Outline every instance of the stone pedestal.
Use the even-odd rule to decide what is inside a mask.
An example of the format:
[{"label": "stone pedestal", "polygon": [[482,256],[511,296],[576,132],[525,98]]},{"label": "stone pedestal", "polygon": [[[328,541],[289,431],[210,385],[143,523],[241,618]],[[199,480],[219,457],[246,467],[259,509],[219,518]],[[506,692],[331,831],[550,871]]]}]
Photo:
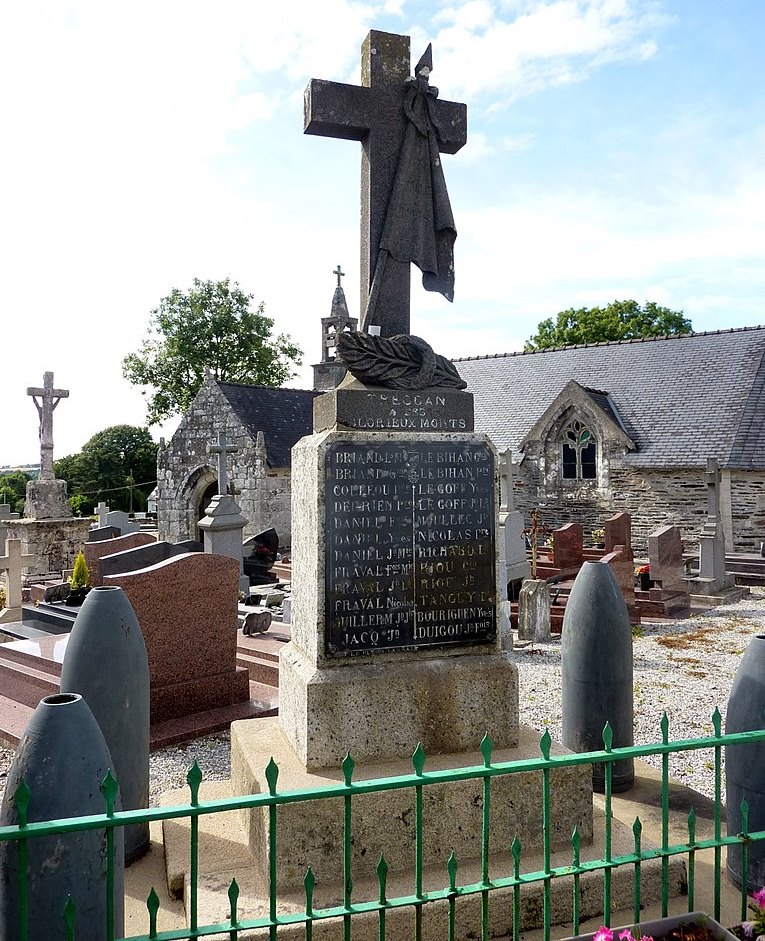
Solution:
[{"label": "stone pedestal", "polygon": [[686,580],[691,593],[705,595],[717,595],[729,590],[735,586],[735,576],[726,572],[725,551],[725,542],[722,524],[716,521],[708,520],[699,537],[699,573],[698,577]]},{"label": "stone pedestal", "polygon": [[206,515],[198,524],[203,534],[204,552],[227,556],[239,563],[239,591],[249,594],[250,583],[243,570],[242,533],[248,521],[241,513],[240,508],[232,496],[224,493],[214,496],[206,510]]},{"label": "stone pedestal", "polygon": [[55,480],[45,480],[29,481],[26,490],[25,518],[38,520],[59,519],[72,517],[72,510],[68,501],[66,481]]},{"label": "stone pedestal", "polygon": [[9,520],[5,522],[8,538],[20,538],[35,560],[25,567],[27,575],[46,576],[52,573],[61,574],[64,570],[72,568],[77,554],[86,544],[90,522],[88,518],[69,517],[60,519],[29,519]]}]

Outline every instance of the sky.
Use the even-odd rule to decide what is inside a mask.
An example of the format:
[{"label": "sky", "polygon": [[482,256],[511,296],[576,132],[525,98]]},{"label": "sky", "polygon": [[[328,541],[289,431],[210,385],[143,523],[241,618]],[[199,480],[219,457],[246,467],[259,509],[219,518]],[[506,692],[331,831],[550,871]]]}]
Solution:
[{"label": "sky", "polygon": [[[0,149],[0,305],[0,466],[39,461],[37,413],[25,390],[53,370],[56,386],[71,391],[54,414],[55,458],[77,452],[93,434],[111,425],[145,423],[145,398],[122,377],[121,360],[141,347],[153,308],[174,288],[188,289],[195,278],[236,280],[304,350],[303,365],[289,385],[311,388],[313,364],[320,359],[320,318],[329,314],[338,262],[352,316],[359,310],[359,143],[303,135],[303,90],[311,77],[359,83],[361,42],[371,28],[412,36],[413,62],[433,42],[433,84],[444,98],[468,103],[468,144],[443,162],[457,229],[455,303],[423,291],[414,270],[411,329],[449,357],[518,351],[541,320],[569,307],[598,306],[617,298],[650,300],[685,312],[697,331],[765,324],[765,72],[760,58],[765,16],[764,0],[414,0],[292,0],[288,3],[178,0],[103,4],[102,0],[38,0],[0,7],[0,92],[3,134]],[[170,436],[178,420],[151,431]]]}]

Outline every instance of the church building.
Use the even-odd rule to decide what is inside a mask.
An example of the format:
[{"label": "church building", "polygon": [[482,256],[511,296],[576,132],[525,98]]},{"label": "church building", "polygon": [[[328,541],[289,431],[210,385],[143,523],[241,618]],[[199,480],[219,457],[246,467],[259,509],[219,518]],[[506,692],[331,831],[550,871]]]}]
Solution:
[{"label": "church building", "polygon": [[[579,521],[589,535],[616,511],[631,513],[635,549],[645,550],[648,533],[668,523],[680,526],[687,548],[694,545],[706,518],[706,461],[715,457],[722,471],[721,504],[726,543],[731,551],[757,551],[765,537],[765,326],[642,340],[610,342],[525,353],[497,354],[454,361],[475,397],[475,430],[487,433],[501,452],[512,451],[514,505],[527,516],[535,508],[549,529]],[[339,265],[330,316],[322,319],[322,360],[314,368],[314,390],[276,389],[206,380],[174,436],[158,453],[158,524],[161,537],[176,541],[198,537],[197,524],[217,487],[216,464],[208,449],[222,430],[238,450],[229,457],[229,485],[249,521],[245,536],[274,526],[284,547],[290,544],[290,449],[303,436],[311,433],[313,398],[341,382],[346,370],[334,358],[337,335],[357,328],[357,320],[348,314]]]}]

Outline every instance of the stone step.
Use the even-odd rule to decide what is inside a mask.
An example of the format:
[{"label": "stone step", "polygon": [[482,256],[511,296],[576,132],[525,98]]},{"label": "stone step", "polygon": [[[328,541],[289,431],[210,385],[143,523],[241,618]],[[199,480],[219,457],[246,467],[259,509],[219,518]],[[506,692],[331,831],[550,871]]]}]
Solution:
[{"label": "stone step", "polygon": [[27,666],[34,670],[40,670],[59,677],[61,672],[61,668],[67,635],[55,635],[41,634],[34,637],[20,639],[0,645],[0,661],[10,661]]},{"label": "stone step", "polygon": [[237,650],[237,666],[248,669],[250,680],[278,689],[279,670],[278,665],[278,658],[274,659],[256,655],[250,652],[244,652]]},{"label": "stone step", "polygon": [[0,694],[0,741],[16,747],[34,711],[34,706],[30,706]]},{"label": "stone step", "polygon": [[239,631],[237,638],[237,653],[255,656],[278,663],[280,651],[289,638],[281,635],[272,635],[270,631],[268,632],[246,636]]},{"label": "stone step", "polygon": [[4,697],[34,708],[43,697],[59,692],[60,679],[57,675],[6,659],[0,659],[0,686]]}]

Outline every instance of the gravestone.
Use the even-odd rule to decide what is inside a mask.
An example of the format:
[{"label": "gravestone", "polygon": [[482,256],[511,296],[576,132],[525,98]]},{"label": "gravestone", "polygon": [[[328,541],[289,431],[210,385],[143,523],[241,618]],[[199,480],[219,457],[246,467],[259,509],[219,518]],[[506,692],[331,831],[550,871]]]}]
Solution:
[{"label": "gravestone", "polygon": [[654,586],[649,589],[649,600],[661,603],[665,616],[686,616],[690,610],[690,594],[686,583],[683,578],[684,568],[682,538],[678,527],[670,525],[662,527],[648,536],[648,548],[650,576]]},{"label": "gravestone", "polygon": [[271,570],[277,558],[279,543],[279,538],[275,529],[271,528],[248,538],[243,542],[242,547],[244,556],[243,561],[244,573],[249,579],[251,585],[269,584],[278,581],[276,575],[272,574]]},{"label": "gravestone", "polygon": [[98,505],[95,508],[95,512],[98,518],[97,527],[107,527],[107,516],[110,510],[108,505],[103,501],[99,501]]},{"label": "gravestone", "polygon": [[198,525],[203,535],[204,552],[227,556],[238,562],[240,574],[238,593],[249,593],[250,583],[243,570],[242,532],[248,521],[243,515],[233,496],[227,493],[227,455],[238,450],[235,446],[226,441],[225,431],[218,431],[217,444],[208,448],[210,454],[218,454],[218,493],[211,501]]},{"label": "gravestone", "polygon": [[0,558],[0,572],[4,572],[6,577],[6,600],[5,607],[0,610],[0,623],[21,620],[22,594],[22,569],[34,563],[35,556],[23,552],[21,539],[6,539],[4,546],[5,552]]},{"label": "gravestone", "polygon": [[116,536],[92,542],[88,541],[83,547],[83,554],[90,573],[89,583],[93,588],[103,584],[101,565],[101,560],[119,553],[139,547],[147,546],[156,543],[156,538],[153,534],[137,532],[121,536]]},{"label": "gravestone", "polygon": [[623,598],[627,609],[630,625],[639,624],[641,619],[635,600],[634,573],[634,559],[631,551],[625,545],[615,545],[611,551],[606,551],[605,555],[600,559],[600,563],[606,564],[610,567]]},{"label": "gravestone", "polygon": [[110,526],[119,530],[118,534],[123,536],[138,532],[140,529],[140,524],[130,518],[128,514],[123,511],[116,510],[110,511],[106,514],[106,526]]},{"label": "gravestone", "polygon": [[549,584],[543,579],[533,579],[529,578],[524,581],[520,591],[518,602],[518,641],[548,642],[551,637],[551,600]]},{"label": "gravestone", "polygon": [[624,547],[628,555],[632,556],[631,529],[631,515],[625,512],[620,512],[607,519],[604,525],[604,533],[605,553],[612,553],[618,546]]},{"label": "gravestone", "polygon": [[203,546],[199,541],[190,540],[175,544],[165,541],[149,541],[142,538],[150,534],[142,533],[132,535],[128,538],[135,539],[135,535],[141,535],[141,541],[135,540],[137,548],[125,548],[108,555],[102,556],[99,561],[100,574],[102,579],[109,575],[131,572],[146,568],[171,558],[193,552],[203,552]]},{"label": "gravestone", "polygon": [[553,531],[553,564],[564,573],[576,573],[583,563],[583,528],[581,524],[575,523],[570,523]]},{"label": "gravestone", "polygon": [[115,585],[123,589],[135,611],[147,648],[151,688],[151,719],[153,723],[249,700],[249,672],[236,666],[238,568],[236,561],[221,555],[204,553],[191,553],[173,557],[145,569],[108,576],[103,581],[106,586]]},{"label": "gravestone", "polygon": [[119,528],[112,526],[103,526],[95,525],[89,529],[87,537],[87,542],[91,543],[96,542],[100,542],[106,540],[110,540],[121,535]]},{"label": "gravestone", "polygon": [[716,458],[708,458],[705,475],[707,491],[707,518],[699,536],[699,576],[688,581],[692,594],[717,595],[735,587],[735,575],[726,573],[725,546],[725,537],[720,511],[720,486],[721,474]]}]

